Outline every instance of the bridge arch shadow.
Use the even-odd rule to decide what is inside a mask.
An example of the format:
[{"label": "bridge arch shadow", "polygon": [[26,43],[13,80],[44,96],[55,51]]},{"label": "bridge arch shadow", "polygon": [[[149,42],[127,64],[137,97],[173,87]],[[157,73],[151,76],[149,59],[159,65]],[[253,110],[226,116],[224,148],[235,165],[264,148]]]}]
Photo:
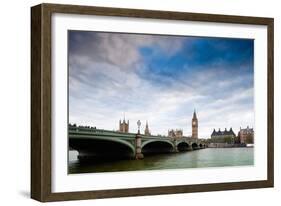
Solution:
[{"label": "bridge arch shadow", "polygon": [[195,150],[199,149],[198,144],[196,143],[192,143],[192,145],[191,145],[193,150]]},{"label": "bridge arch shadow", "polygon": [[177,144],[177,148],[179,152],[186,151],[187,151],[191,150],[191,146],[186,142],[181,142]]},{"label": "bridge arch shadow", "polygon": [[174,146],[171,142],[163,140],[150,140],[143,143],[142,144],[142,152],[144,155],[157,154],[166,153],[170,153],[174,151]]},{"label": "bridge arch shadow", "polygon": [[133,158],[135,153],[135,149],[133,145],[128,142],[118,139],[115,140],[113,139],[108,140],[108,139],[80,138],[71,138],[68,145],[79,152],[78,158],[81,162],[88,161],[102,161],[118,159],[124,159]]}]

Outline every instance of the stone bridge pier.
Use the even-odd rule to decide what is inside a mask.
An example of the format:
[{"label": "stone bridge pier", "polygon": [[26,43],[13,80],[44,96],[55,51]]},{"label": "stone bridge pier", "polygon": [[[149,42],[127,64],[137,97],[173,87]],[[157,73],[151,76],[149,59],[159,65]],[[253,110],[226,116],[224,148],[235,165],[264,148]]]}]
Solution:
[{"label": "stone bridge pier", "polygon": [[142,138],[140,134],[136,134],[135,141],[135,159],[143,159],[144,157],[144,155],[142,153]]}]

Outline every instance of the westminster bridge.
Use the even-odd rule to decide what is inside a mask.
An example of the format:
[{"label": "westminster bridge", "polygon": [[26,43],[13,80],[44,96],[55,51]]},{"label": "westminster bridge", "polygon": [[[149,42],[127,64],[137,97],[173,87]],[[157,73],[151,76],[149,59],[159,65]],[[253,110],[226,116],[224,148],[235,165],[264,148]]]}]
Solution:
[{"label": "westminster bridge", "polygon": [[81,160],[86,160],[96,158],[127,158],[142,159],[145,155],[165,153],[171,153],[196,150],[206,148],[207,144],[203,139],[196,139],[188,137],[184,137],[176,139],[171,138],[166,136],[160,136],[146,135],[135,133],[125,133],[107,130],[98,129],[90,127],[79,127],[70,125],[68,128],[69,142],[69,147],[79,152],[78,158]]}]

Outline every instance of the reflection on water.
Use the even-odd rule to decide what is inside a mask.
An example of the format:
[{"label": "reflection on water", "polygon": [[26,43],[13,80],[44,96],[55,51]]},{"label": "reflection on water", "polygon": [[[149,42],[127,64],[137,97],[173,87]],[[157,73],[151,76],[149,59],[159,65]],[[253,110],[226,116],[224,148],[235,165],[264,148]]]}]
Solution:
[{"label": "reflection on water", "polygon": [[195,168],[212,167],[235,166],[254,165],[254,148],[208,148],[206,149],[186,152],[167,154],[162,154],[150,156],[145,156],[144,160],[121,160],[109,162],[97,163],[86,163],[81,164],[77,159],[77,151],[69,151],[69,173],[81,173],[104,172],[124,171],[145,170],[174,169],[181,168]]}]

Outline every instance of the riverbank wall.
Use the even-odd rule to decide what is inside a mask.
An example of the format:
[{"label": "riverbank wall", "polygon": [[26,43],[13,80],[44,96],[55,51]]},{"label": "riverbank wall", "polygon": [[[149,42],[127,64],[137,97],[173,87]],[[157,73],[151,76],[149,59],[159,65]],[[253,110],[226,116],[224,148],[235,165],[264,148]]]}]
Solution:
[{"label": "riverbank wall", "polygon": [[237,144],[221,143],[210,143],[208,146],[208,148],[234,148],[247,147],[247,145],[245,144]]}]

